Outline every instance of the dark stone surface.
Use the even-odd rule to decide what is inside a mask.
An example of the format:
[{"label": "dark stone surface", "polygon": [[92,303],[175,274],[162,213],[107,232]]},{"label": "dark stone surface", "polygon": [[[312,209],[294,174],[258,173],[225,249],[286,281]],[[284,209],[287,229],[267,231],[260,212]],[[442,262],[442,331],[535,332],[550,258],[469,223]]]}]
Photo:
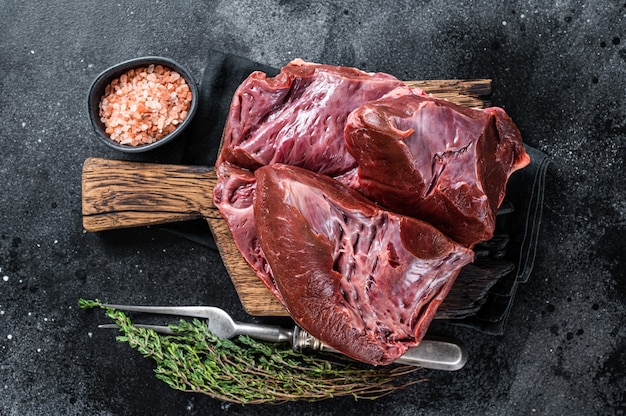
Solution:
[{"label": "dark stone surface", "polygon": [[[503,415],[600,415],[626,414],[626,283],[624,272],[626,209],[625,175],[626,135],[626,4],[622,1],[497,2],[493,1],[451,2],[439,1],[397,2],[382,7],[378,1],[307,2],[303,1],[193,2],[173,1],[89,2],[1,2],[0,7],[0,108],[1,112],[0,289],[0,415],[131,415],[278,414]],[[536,265],[528,283],[520,287],[504,336],[487,336],[466,328],[455,331],[468,345],[470,360],[464,369],[456,373],[422,372],[430,380],[371,403],[344,398],[312,404],[296,403],[278,406],[239,406],[172,390],[154,378],[151,362],[123,344],[116,344],[113,333],[96,329],[102,315],[77,309],[80,296],[124,303],[165,304],[210,304],[227,308],[239,319],[246,319],[218,256],[207,248],[156,227],[94,234],[82,231],[80,189],[81,166],[86,157],[133,158],[103,147],[92,132],[86,112],[86,92],[97,74],[110,65],[133,57],[155,54],[177,59],[200,79],[210,47],[277,67],[294,58],[388,72],[404,79],[493,78],[493,104],[504,107],[515,120],[528,143],[550,156],[543,223]],[[176,147],[141,157],[166,162],[176,155]]]}]

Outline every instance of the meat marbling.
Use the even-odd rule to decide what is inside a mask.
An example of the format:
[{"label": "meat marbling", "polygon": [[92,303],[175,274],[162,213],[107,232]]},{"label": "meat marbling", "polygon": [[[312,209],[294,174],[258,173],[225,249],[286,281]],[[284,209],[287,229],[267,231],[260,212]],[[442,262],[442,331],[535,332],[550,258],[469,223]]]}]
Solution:
[{"label": "meat marbling", "polygon": [[293,166],[275,164],[255,170],[257,185],[254,204],[254,216],[260,245],[272,271],[283,304],[299,325],[329,345],[351,357],[374,365],[389,364],[421,340],[440,303],[444,299],[461,268],[472,260],[474,252],[454,242],[427,223],[383,210],[355,191],[330,178]]}]

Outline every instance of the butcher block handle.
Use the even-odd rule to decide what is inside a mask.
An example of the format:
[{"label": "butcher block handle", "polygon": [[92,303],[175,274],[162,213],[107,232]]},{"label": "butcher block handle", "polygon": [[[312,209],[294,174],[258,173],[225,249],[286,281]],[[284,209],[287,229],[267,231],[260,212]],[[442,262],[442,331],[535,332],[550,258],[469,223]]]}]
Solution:
[{"label": "butcher block handle", "polygon": [[215,172],[212,168],[197,166],[188,166],[135,162],[94,158],[88,158],[83,165],[82,184],[82,203],[83,225],[86,230],[91,232],[160,224],[202,218],[222,218],[212,202],[212,193],[217,180]]}]

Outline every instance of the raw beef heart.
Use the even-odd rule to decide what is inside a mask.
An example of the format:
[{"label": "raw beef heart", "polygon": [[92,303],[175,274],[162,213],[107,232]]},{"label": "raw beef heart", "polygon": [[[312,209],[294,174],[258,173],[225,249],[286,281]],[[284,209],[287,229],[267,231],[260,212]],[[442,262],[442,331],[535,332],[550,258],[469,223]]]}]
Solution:
[{"label": "raw beef heart", "polygon": [[269,79],[263,72],[254,72],[239,86],[234,95],[224,133],[222,152],[218,160],[218,166],[226,161],[243,168],[253,170],[260,166],[275,163],[283,163],[297,166],[332,176],[343,173],[355,166],[355,161],[345,149],[343,135],[346,119],[349,113],[363,103],[379,98],[404,83],[389,74],[368,73],[352,68],[309,63],[299,60],[295,60],[282,68],[279,75]]},{"label": "raw beef heart", "polygon": [[462,266],[472,261],[473,252],[452,241],[429,224],[381,209],[356,192],[331,178],[292,166],[276,164],[256,169],[257,186],[254,201],[254,215],[260,246],[269,264],[284,305],[297,323],[327,344],[353,358],[374,365],[389,364],[422,339],[439,305],[447,294]]},{"label": "raw beef heart", "polygon": [[259,72],[252,73],[235,92],[224,132],[224,141],[216,166],[218,178],[213,200],[227,222],[239,250],[260,279],[302,327],[331,346],[360,361],[378,365],[390,363],[420,341],[461,268],[473,259],[472,245],[492,236],[496,212],[503,198],[509,175],[529,162],[516,127],[502,109],[471,110],[410,89],[391,75],[296,61],[282,68],[280,74],[272,79]]},{"label": "raw beef heart", "polygon": [[523,147],[521,136],[516,126],[501,108],[489,108],[484,110],[470,109],[405,88],[399,88],[380,99],[364,104],[349,115],[345,131],[346,148],[356,160],[358,167],[355,171],[358,177],[343,181],[372,200],[393,211],[429,222],[454,240],[469,246],[492,237],[498,208],[504,198],[507,182],[511,173],[527,165],[530,160]]}]

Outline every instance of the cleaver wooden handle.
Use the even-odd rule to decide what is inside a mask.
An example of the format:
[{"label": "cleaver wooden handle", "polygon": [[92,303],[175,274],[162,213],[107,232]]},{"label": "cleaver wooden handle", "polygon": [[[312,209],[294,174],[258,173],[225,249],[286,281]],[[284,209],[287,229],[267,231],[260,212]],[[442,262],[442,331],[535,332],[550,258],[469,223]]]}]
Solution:
[{"label": "cleaver wooden handle", "polygon": [[82,176],[82,203],[83,225],[86,230],[91,232],[160,224],[202,218],[222,218],[212,201],[212,193],[217,180],[216,174],[213,168],[198,166],[188,166],[135,162],[96,158],[89,158],[84,162]]}]

